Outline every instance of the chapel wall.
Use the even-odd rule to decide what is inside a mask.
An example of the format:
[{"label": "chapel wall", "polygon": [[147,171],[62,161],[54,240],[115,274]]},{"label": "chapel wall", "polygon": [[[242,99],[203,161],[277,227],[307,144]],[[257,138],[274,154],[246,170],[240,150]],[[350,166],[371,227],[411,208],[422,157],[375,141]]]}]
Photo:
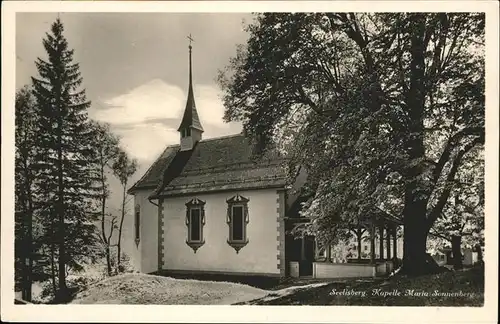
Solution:
[{"label": "chapel wall", "polygon": [[[256,190],[202,194],[171,198],[165,198],[162,205],[163,215],[163,226],[162,269],[176,271],[196,271],[280,276],[279,232],[280,228],[280,205],[279,196],[283,197],[274,189],[264,189]],[[236,193],[248,199],[249,221],[247,225],[247,235],[249,242],[237,253],[234,248],[227,243],[229,235],[229,227],[226,221],[227,213],[227,205],[226,200],[236,195]],[[205,202],[205,224],[203,228],[203,236],[206,243],[195,252],[186,243],[188,229],[186,223],[186,208],[185,204],[193,198],[199,199]]]},{"label": "chapel wall", "polygon": [[[141,272],[146,273],[154,272],[158,270],[158,239],[158,211],[157,206],[153,205],[148,199],[152,192],[152,190],[139,190],[134,195],[134,207],[131,214],[129,217],[129,225],[131,227],[127,229],[127,237],[121,238],[129,241],[129,249],[130,261],[135,269]],[[138,243],[135,242],[135,214],[137,206],[139,208],[140,216],[140,237]]]}]

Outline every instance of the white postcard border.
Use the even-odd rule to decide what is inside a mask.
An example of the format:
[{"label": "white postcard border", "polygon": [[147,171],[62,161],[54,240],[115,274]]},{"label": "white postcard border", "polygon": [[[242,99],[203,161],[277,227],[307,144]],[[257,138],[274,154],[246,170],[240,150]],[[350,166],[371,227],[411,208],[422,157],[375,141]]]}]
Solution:
[{"label": "white postcard border", "polygon": [[[172,1],[160,2],[138,1],[3,1],[2,6],[2,112],[1,154],[2,158],[1,229],[1,318],[6,321],[79,322],[91,321],[108,322],[263,322],[313,323],[354,322],[358,323],[425,322],[477,323],[496,322],[498,290],[498,138],[499,121],[498,42],[498,3],[494,1],[276,1],[188,1],[180,2]],[[486,12],[486,37],[487,41],[486,64],[486,166],[485,247],[485,307],[414,307],[322,306],[183,306],[135,305],[14,305],[13,277],[14,267],[13,239],[14,181],[14,132],[15,56],[15,12],[222,12],[303,11],[365,11],[369,9],[379,12],[396,11],[421,11]]]}]

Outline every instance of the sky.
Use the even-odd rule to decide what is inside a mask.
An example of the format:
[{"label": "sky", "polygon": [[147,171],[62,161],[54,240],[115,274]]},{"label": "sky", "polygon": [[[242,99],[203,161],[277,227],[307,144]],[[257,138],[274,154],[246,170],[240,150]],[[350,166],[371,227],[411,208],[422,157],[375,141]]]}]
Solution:
[{"label": "sky", "polygon": [[[90,118],[110,124],[112,132],[120,137],[120,144],[127,153],[138,161],[138,171],[130,178],[129,187],[139,179],[168,145],[178,144],[180,136],[177,131],[186,104],[188,81],[188,34],[193,37],[193,82],[196,105],[204,131],[203,139],[234,134],[241,131],[240,123],[225,123],[222,119],[224,108],[220,98],[221,91],[215,80],[219,69],[223,69],[236,53],[236,45],[246,42],[247,36],[242,27],[253,19],[250,13],[59,13],[69,46],[74,49],[74,61],[79,63],[87,98],[93,103],[88,113]],[[37,57],[46,58],[42,40],[57,17],[58,13],[16,13],[16,89],[31,83],[31,76],[38,76],[34,62]],[[117,179],[111,176],[108,180],[111,192],[108,202],[108,210],[113,213],[119,213],[122,189]]]},{"label": "sky", "polygon": [[[215,81],[218,70],[224,68],[229,62],[229,58],[235,55],[237,44],[246,43],[247,35],[243,30],[244,22],[251,22],[252,16],[248,13],[60,13],[69,47],[74,49],[74,60],[79,63],[88,99],[93,102],[88,114],[92,119],[109,123],[113,132],[121,138],[121,144],[130,156],[138,159],[141,170],[147,168],[164,149],[168,145],[180,142],[177,130],[185,106],[188,82],[188,34],[193,36],[193,80],[196,104],[204,130],[203,139],[237,133],[241,131],[240,123],[224,123],[222,119],[224,108],[220,99],[221,91]],[[16,17],[16,89],[31,82],[31,76],[38,75],[34,63],[37,57],[45,58],[42,40],[52,23],[57,17],[58,13],[18,13]]]}]

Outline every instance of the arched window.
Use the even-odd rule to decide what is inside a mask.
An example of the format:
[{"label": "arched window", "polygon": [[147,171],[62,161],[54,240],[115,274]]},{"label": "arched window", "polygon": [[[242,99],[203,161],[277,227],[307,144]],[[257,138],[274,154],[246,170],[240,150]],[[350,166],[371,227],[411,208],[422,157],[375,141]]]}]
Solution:
[{"label": "arched window", "polygon": [[229,238],[226,242],[235,249],[238,254],[239,250],[248,244],[247,232],[246,228],[249,221],[248,204],[248,199],[243,197],[239,195],[237,195],[227,200],[228,207],[227,212],[227,223],[229,227]]},{"label": "arched window", "polygon": [[204,208],[205,202],[195,198],[186,203],[186,223],[188,231],[187,236],[186,244],[192,248],[195,253],[205,242],[203,235],[203,229],[205,222],[205,213]]}]

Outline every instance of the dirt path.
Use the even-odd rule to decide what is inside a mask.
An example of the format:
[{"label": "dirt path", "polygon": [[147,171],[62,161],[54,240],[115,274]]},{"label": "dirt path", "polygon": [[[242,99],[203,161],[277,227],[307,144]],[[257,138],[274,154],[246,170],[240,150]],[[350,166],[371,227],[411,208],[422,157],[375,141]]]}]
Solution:
[{"label": "dirt path", "polygon": [[241,284],[226,282],[218,282],[191,280],[184,280],[158,276],[141,274],[126,274],[106,279],[91,286],[86,290],[78,294],[72,303],[77,304],[166,304],[173,305],[177,304],[196,305],[227,305],[246,301],[261,298],[267,295],[268,291]]},{"label": "dirt path", "polygon": [[86,290],[78,294],[72,304],[156,304],[173,305],[177,304],[192,305],[210,305],[253,304],[251,301],[268,302],[294,294],[301,291],[321,287],[329,283],[324,282],[298,285],[276,290],[265,290],[242,284],[229,282],[192,280],[188,279],[176,279],[168,277],[140,274],[126,274],[106,279],[91,286]]}]

